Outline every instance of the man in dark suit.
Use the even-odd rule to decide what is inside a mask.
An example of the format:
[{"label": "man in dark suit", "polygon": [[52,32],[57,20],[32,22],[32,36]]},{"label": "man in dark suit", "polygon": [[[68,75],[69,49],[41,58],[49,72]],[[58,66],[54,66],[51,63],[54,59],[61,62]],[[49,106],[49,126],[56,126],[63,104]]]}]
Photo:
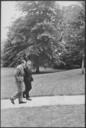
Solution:
[{"label": "man in dark suit", "polygon": [[24,69],[24,77],[25,89],[23,93],[23,97],[27,99],[27,100],[31,100],[30,97],[29,92],[32,88],[31,82],[33,81],[32,73],[31,68],[32,68],[32,64],[30,60],[30,57],[29,60],[26,60],[26,67]]}]

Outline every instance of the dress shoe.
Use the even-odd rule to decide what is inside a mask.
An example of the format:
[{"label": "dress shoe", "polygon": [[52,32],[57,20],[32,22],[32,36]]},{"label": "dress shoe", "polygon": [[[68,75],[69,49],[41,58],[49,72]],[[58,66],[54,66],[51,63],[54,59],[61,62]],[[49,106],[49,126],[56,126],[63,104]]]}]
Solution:
[{"label": "dress shoe", "polygon": [[26,100],[30,100],[31,102],[32,98],[31,100],[29,96],[27,99],[26,97]]},{"label": "dress shoe", "polygon": [[14,99],[12,98],[10,98],[11,103],[14,104],[15,104],[14,101]]},{"label": "dress shoe", "polygon": [[27,103],[25,101],[20,101],[19,104]]}]

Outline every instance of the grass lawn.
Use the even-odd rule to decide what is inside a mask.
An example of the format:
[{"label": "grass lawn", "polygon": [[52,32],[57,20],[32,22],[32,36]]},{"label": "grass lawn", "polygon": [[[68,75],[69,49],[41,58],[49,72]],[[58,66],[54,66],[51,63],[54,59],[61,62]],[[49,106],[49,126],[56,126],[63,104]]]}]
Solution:
[{"label": "grass lawn", "polygon": [[[84,75],[81,74],[81,69],[77,69],[64,71],[57,71],[48,69],[45,74],[42,70],[42,74],[33,74],[34,82],[33,80],[32,86],[32,90],[30,91],[30,95],[33,96],[41,96],[58,95],[71,95],[84,94],[85,92],[85,79]],[[15,93],[16,89],[17,89],[15,84],[14,73],[15,69],[13,68],[1,68],[1,98],[8,98]],[[50,72],[52,73],[49,73]]]},{"label": "grass lawn", "polygon": [[1,113],[1,127],[85,127],[85,110],[84,105],[73,105],[69,106],[51,106],[43,107],[45,106],[41,107],[27,108],[22,108],[12,109],[2,110]]}]

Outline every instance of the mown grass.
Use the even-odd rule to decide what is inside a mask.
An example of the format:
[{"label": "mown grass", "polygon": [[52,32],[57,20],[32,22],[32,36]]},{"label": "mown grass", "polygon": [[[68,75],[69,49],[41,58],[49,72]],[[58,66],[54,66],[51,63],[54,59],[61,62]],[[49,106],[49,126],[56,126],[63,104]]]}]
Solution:
[{"label": "mown grass", "polygon": [[[81,74],[81,69],[68,70],[66,71],[46,69],[45,70],[41,69],[42,73],[38,74],[33,74],[34,81],[32,83],[32,90],[30,91],[30,95],[33,96],[41,96],[58,95],[73,95],[84,94],[85,92],[85,79],[84,75]],[[15,82],[14,75],[15,69],[13,68],[1,68],[1,98],[8,98],[15,93],[16,89],[17,90]]]},{"label": "mown grass", "polygon": [[71,105],[69,106],[52,106],[40,107],[26,108],[22,108],[12,109],[2,110],[1,113],[1,127],[85,127],[85,114],[84,116],[85,110],[85,106],[83,105]]}]

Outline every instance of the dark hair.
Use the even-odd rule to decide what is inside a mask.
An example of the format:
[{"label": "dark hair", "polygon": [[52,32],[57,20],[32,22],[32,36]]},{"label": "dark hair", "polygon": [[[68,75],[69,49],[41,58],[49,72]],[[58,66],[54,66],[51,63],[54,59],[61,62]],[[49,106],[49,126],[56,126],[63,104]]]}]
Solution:
[{"label": "dark hair", "polygon": [[18,64],[24,63],[25,60],[21,58],[18,60]]},{"label": "dark hair", "polygon": [[31,60],[30,54],[28,57],[29,60]]},{"label": "dark hair", "polygon": [[27,57],[25,53],[23,56],[23,58],[26,62],[27,61]]},{"label": "dark hair", "polygon": [[24,60],[27,61],[28,60],[27,56],[24,56]]},{"label": "dark hair", "polygon": [[32,60],[31,59],[30,55],[26,55],[24,52],[23,59],[27,62],[28,60]]}]

